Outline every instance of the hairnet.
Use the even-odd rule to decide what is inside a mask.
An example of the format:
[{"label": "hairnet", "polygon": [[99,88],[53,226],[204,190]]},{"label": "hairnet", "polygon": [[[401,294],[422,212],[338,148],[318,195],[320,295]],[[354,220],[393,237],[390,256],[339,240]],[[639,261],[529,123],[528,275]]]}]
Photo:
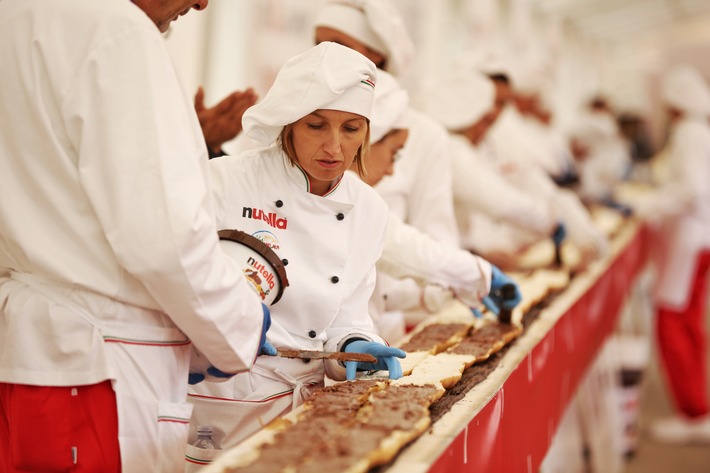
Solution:
[{"label": "hairnet", "polygon": [[668,104],[684,112],[695,115],[706,116],[710,115],[710,91],[707,83],[703,76],[695,69],[688,65],[680,65],[672,68],[664,75],[662,83],[662,96],[664,101]]},{"label": "hairnet", "polygon": [[453,72],[441,80],[429,90],[423,92],[420,105],[423,110],[449,130],[458,130],[472,125],[481,119],[488,111],[492,110],[494,104],[496,91],[492,80],[478,72],[466,69],[459,72]]},{"label": "hairnet", "polygon": [[387,71],[397,76],[403,74],[411,63],[414,55],[414,45],[401,16],[397,9],[387,0],[328,0],[323,7],[316,18],[314,26],[324,26],[339,30],[385,56]]},{"label": "hairnet", "polygon": [[242,121],[243,128],[247,136],[264,144],[270,144],[276,140],[284,126],[294,122],[318,109],[340,110],[357,114],[369,119],[371,114],[376,76],[376,67],[370,60],[354,50],[332,42],[324,42],[288,60],[278,73],[272,86],[263,99],[245,112]]},{"label": "hairnet", "polygon": [[409,103],[409,95],[400,85],[393,76],[386,72],[378,69],[377,74],[377,86],[375,90],[374,100],[370,128],[370,142],[375,143],[379,141],[391,130],[395,128],[406,128],[405,119],[405,112]]}]

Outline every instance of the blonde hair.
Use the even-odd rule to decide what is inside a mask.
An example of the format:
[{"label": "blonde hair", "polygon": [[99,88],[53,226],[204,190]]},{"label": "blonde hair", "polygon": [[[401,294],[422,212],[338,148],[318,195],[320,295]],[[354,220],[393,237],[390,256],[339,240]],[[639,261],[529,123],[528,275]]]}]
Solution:
[{"label": "blonde hair", "polygon": [[[293,123],[284,126],[278,138],[277,142],[286,155],[291,164],[296,166],[298,163],[293,143]],[[358,175],[362,178],[366,175],[366,171],[364,161],[364,157],[368,155],[370,148],[370,124],[368,119],[367,121],[367,132],[365,138],[362,144],[358,149],[356,153],[354,162],[355,162]]]}]

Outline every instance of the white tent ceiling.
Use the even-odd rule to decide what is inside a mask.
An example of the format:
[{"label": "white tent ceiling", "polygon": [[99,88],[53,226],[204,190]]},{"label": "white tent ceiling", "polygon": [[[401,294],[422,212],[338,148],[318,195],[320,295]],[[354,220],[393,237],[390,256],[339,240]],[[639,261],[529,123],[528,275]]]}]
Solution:
[{"label": "white tent ceiling", "polygon": [[531,0],[541,13],[552,15],[556,15],[574,29],[594,40],[620,45],[655,44],[657,48],[672,47],[679,43],[710,42],[710,0]]}]

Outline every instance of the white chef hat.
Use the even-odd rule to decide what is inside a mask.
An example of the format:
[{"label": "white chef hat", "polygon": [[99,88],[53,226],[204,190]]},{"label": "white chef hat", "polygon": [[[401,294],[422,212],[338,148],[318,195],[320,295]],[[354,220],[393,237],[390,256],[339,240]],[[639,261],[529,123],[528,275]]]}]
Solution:
[{"label": "white chef hat", "polygon": [[493,108],[496,92],[493,82],[487,77],[479,72],[468,69],[461,71],[453,71],[427,90],[423,91],[420,105],[425,112],[449,130],[459,130],[474,124]]},{"label": "white chef hat", "polygon": [[354,50],[332,42],[324,42],[288,60],[278,73],[272,86],[263,99],[245,111],[242,120],[243,128],[247,136],[263,144],[271,144],[277,139],[284,126],[294,122],[318,109],[340,110],[357,114],[369,119],[371,114],[376,78],[376,67],[369,59]]},{"label": "white chef hat", "polygon": [[704,116],[710,115],[710,91],[707,83],[703,76],[694,68],[689,65],[680,65],[672,68],[664,75],[662,85],[662,92],[663,100],[668,104],[682,111],[693,115]]},{"label": "white chef hat", "polygon": [[383,70],[377,69],[377,86],[375,90],[374,100],[370,128],[370,142],[375,143],[379,141],[392,129],[407,128],[405,117],[407,108],[409,103],[409,96],[406,90],[404,90],[393,76]]},{"label": "white chef hat", "polygon": [[470,54],[466,61],[470,64],[472,68],[479,71],[484,74],[489,76],[498,75],[502,75],[508,78],[509,82],[513,80],[510,65],[502,54],[492,49],[484,49],[486,50],[477,51]]},{"label": "white chef hat", "polygon": [[600,141],[616,135],[619,130],[613,115],[585,110],[578,115],[575,123],[569,131],[569,135],[582,143],[587,144],[592,146]]},{"label": "white chef hat", "polygon": [[386,57],[386,70],[397,76],[403,74],[411,63],[414,55],[414,45],[401,16],[397,9],[387,0],[327,0],[317,16],[313,26],[324,26],[338,30],[350,36]]},{"label": "white chef hat", "polygon": [[534,57],[522,57],[512,62],[510,71],[514,89],[520,93],[528,95],[543,95],[552,82],[552,65],[544,58],[533,54]]}]

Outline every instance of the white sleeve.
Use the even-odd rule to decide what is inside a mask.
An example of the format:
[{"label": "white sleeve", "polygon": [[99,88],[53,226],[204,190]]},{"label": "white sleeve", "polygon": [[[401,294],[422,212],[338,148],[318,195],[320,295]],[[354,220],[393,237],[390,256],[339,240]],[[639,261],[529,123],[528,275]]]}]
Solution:
[{"label": "white sleeve", "polygon": [[680,123],[672,136],[669,147],[670,167],[669,178],[664,182],[659,190],[653,194],[652,203],[649,204],[658,219],[666,218],[681,215],[688,212],[697,200],[710,197],[710,188],[707,184],[707,174],[710,170],[710,152],[708,140],[702,137],[708,133],[702,133],[697,123]]},{"label": "white sleeve", "polygon": [[580,247],[585,247],[593,249],[597,257],[602,257],[607,253],[609,246],[607,238],[604,234],[594,222],[591,216],[574,192],[564,189],[560,189],[554,201],[556,207],[566,228],[569,239],[575,244]]},{"label": "white sleeve", "polygon": [[[362,280],[357,282],[352,292],[343,300],[336,318],[327,330],[327,339],[324,345],[324,351],[342,351],[343,344],[352,338],[387,344],[385,340],[377,334],[373,318],[369,312],[369,303],[374,291],[377,273],[374,259],[371,268]],[[369,234],[381,236],[375,247],[374,258],[382,254],[386,229],[389,224],[385,217],[386,205],[382,202],[381,207],[372,212],[383,212],[370,222]],[[325,360],[324,365],[327,376],[335,380],[345,380],[345,367],[336,360]]]},{"label": "white sleeve", "polygon": [[142,284],[160,307],[214,365],[227,372],[238,372],[249,368],[255,359],[262,329],[261,302],[234,263],[219,250],[214,216],[206,174],[206,150],[193,105],[181,89],[161,36],[137,28],[116,41],[105,41],[77,73],[77,80],[61,106],[68,125],[67,133],[78,150],[80,180],[104,233],[95,238],[106,238],[119,265]]},{"label": "white sleeve", "polygon": [[557,223],[552,206],[548,204],[546,200],[524,191],[513,185],[507,180],[489,163],[482,159],[477,159],[475,152],[471,147],[455,138],[452,142],[453,186],[456,205],[467,212],[482,211],[490,216],[541,235],[551,235]]},{"label": "white sleeve", "polygon": [[409,108],[407,112],[407,121],[410,133],[403,150],[403,157],[395,165],[395,171],[392,176],[388,176],[375,186],[377,191],[400,218],[431,236],[454,246],[459,244],[457,226],[453,208],[452,173],[448,132],[437,122],[416,110]]},{"label": "white sleeve", "polygon": [[451,289],[465,303],[470,305],[478,301],[490,291],[490,282],[491,274],[490,263],[462,249],[442,244],[411,226],[406,224],[394,215],[390,214],[386,238],[383,253],[377,264],[378,269],[398,278],[411,277],[427,283],[435,284]]}]

